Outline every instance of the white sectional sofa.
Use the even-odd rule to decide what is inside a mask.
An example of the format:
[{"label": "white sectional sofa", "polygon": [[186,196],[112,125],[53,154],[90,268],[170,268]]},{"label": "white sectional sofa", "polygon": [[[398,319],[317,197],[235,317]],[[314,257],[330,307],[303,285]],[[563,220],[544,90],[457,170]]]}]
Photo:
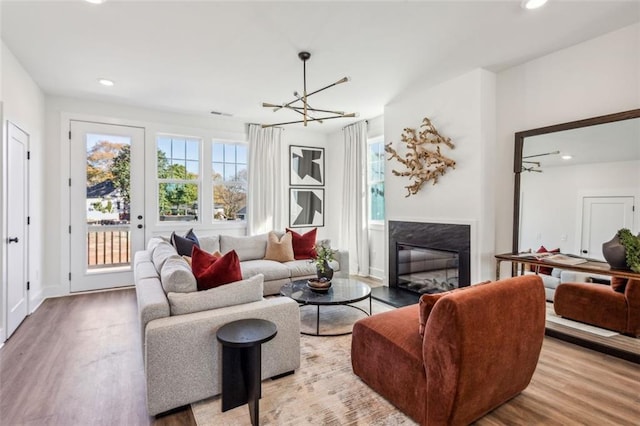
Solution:
[{"label": "white sectional sofa", "polygon": [[[216,338],[216,332],[222,325],[238,319],[255,318],[270,320],[277,325],[277,336],[262,347],[262,379],[292,372],[300,366],[300,322],[298,305],[293,300],[283,297],[264,299],[264,295],[277,294],[284,283],[315,275],[315,266],[307,260],[280,263],[263,259],[266,248],[266,234],[253,237],[240,237],[222,236],[200,238],[200,248],[211,252],[218,250],[224,253],[234,249],[239,257],[244,280],[201,292],[196,291],[196,282],[187,263],[164,238],[152,237],[144,251],[136,252],[134,259],[134,271],[146,380],[148,413],[154,415],[219,394],[221,390],[221,348]],[[348,265],[347,253],[339,253],[338,260],[332,266],[340,274],[341,265]]]},{"label": "white sectional sofa", "polygon": [[[608,281],[610,277],[601,275],[589,274],[579,272],[564,270],[557,268],[552,268],[551,275],[543,274],[538,274],[543,281],[545,291],[546,301],[553,302],[556,288],[562,283],[573,282],[585,282],[589,283],[592,282],[596,285],[600,285],[595,281],[600,281],[604,282]],[[534,272],[528,272],[525,274],[534,274]]]}]

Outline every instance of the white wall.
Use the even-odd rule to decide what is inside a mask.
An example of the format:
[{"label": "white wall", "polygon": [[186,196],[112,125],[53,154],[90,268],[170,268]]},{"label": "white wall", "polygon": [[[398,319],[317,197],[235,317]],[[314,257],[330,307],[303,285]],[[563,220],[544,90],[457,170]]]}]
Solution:
[{"label": "white wall", "polygon": [[[3,108],[3,147],[6,146],[6,121],[11,122],[29,134],[29,145],[31,156],[29,177],[30,183],[29,206],[29,214],[31,218],[31,224],[29,228],[29,267],[28,276],[31,286],[29,293],[29,312],[33,311],[43,300],[43,242],[44,238],[43,221],[47,213],[44,203],[44,183],[43,167],[45,155],[44,150],[44,116],[45,102],[43,93],[27,73],[6,45],[2,41],[1,52],[1,89]],[[5,311],[4,292],[6,288],[4,264],[1,275],[3,279],[3,296],[0,305],[0,328],[4,329]],[[6,219],[4,215],[4,207],[2,207],[2,241],[6,241]],[[4,263],[4,245],[0,245],[1,255]],[[4,153],[4,148],[0,154]]]},{"label": "white wall", "polygon": [[[635,24],[583,43],[553,53],[499,73],[497,79],[497,137],[495,186],[498,197],[496,201],[496,252],[511,252],[513,210],[513,172],[514,134],[520,131],[633,109],[640,108],[640,24]],[[503,264],[502,275],[507,273],[508,265]]]},{"label": "white wall", "polygon": [[408,178],[393,176],[392,169],[403,170],[401,164],[394,160],[386,162],[385,175],[385,207],[387,220],[453,223],[470,224],[472,231],[471,262],[471,283],[492,277],[493,267],[491,260],[494,254],[494,218],[492,213],[494,196],[493,177],[493,158],[495,126],[495,74],[479,69],[432,87],[417,88],[385,107],[384,120],[385,141],[393,143],[394,148],[399,149],[400,135],[406,127],[418,128],[424,117],[429,117],[441,134],[450,137],[455,146],[453,150],[441,146],[441,152],[456,161],[456,168],[448,171],[435,186],[428,182],[416,195],[405,197],[407,191],[404,187],[409,184]]},{"label": "white wall", "polygon": [[[594,164],[581,164],[573,166],[555,167],[546,168],[543,173],[523,173],[521,180],[522,208],[520,247],[523,252],[529,249],[536,251],[542,244],[548,249],[560,248],[563,253],[580,254],[582,210],[582,196],[631,196],[640,201],[640,161],[625,161],[621,162]],[[636,216],[640,213],[636,210]],[[638,223],[637,217],[634,223]]]},{"label": "white wall", "polygon": [[[46,131],[48,143],[46,147],[46,203],[48,211],[45,227],[47,235],[45,251],[50,254],[46,257],[45,270],[47,281],[45,294],[49,296],[69,294],[68,272],[69,258],[69,245],[67,229],[69,222],[68,188],[67,183],[69,167],[68,132],[69,119],[89,120],[114,124],[136,125],[145,128],[146,149],[145,178],[149,189],[154,187],[154,167],[155,139],[157,133],[169,133],[200,137],[207,142],[215,138],[230,140],[247,140],[245,123],[238,119],[207,116],[187,115],[139,108],[116,104],[58,97],[46,97]],[[193,227],[196,233],[202,235],[221,234],[244,235],[246,231],[243,224],[233,223],[208,223],[203,219],[202,223],[157,224],[147,219],[156,216],[153,207],[156,201],[146,198],[147,234],[168,234],[174,229],[183,230]],[[286,146],[283,152],[283,164],[288,165],[288,144],[326,147],[326,136],[311,130],[286,128],[283,134],[283,141]],[[319,228],[318,238],[326,238],[332,218],[325,216],[325,228]],[[155,195],[155,190],[147,190],[148,197]],[[287,185],[288,189],[288,174],[285,170]],[[303,227],[300,232],[307,231]],[[288,206],[288,200],[283,200]]]}]

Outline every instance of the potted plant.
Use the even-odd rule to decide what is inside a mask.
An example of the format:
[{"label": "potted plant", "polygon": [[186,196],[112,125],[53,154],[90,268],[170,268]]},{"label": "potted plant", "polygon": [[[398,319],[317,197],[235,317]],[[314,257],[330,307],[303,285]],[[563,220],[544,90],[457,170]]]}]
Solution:
[{"label": "potted plant", "polygon": [[328,262],[335,260],[335,255],[338,251],[332,249],[328,246],[321,244],[317,244],[315,248],[316,252],[316,257],[312,259],[312,262],[315,263],[317,271],[318,279],[324,278],[329,281],[332,279],[334,271],[330,266]]},{"label": "potted plant", "polygon": [[629,229],[621,228],[616,234],[612,240],[603,244],[603,255],[612,268],[621,269],[630,269],[636,272],[640,272],[640,236],[634,236]]}]

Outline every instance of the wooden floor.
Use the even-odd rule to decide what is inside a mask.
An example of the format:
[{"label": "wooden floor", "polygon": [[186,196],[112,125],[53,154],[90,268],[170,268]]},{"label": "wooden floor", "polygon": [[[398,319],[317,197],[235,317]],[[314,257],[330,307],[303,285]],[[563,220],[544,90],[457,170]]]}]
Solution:
[{"label": "wooden floor", "polygon": [[[0,351],[0,425],[195,425],[190,409],[186,408],[158,419],[150,418],[145,409],[145,387],[134,290],[127,289],[46,300],[40,308],[25,321]],[[640,369],[638,365],[546,337],[539,364],[531,384],[522,394],[480,420],[479,425],[527,425],[531,424],[578,425],[637,425],[640,418]]]}]

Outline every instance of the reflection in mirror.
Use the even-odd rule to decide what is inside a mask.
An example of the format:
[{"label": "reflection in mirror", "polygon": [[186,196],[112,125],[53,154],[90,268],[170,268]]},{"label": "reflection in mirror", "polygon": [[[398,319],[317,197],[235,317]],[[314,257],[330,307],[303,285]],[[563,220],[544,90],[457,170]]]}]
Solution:
[{"label": "reflection in mirror", "polygon": [[628,228],[637,233],[637,225],[634,221],[634,198],[640,196],[640,118],[543,134],[524,138],[520,181],[520,235],[518,251],[536,251],[542,246],[550,250],[559,248],[561,252],[604,261],[601,244],[611,239],[619,228]]},{"label": "reflection in mirror", "polygon": [[[604,262],[601,244],[611,240],[619,228],[628,228],[636,235],[640,230],[640,109],[516,133],[513,247],[513,252],[539,251],[542,246],[549,251],[557,249],[562,253]],[[558,286],[564,283],[582,282],[597,285],[610,285],[610,276],[594,274],[592,269],[586,267],[579,272],[570,269],[552,268],[524,273],[538,273],[543,280],[547,301],[547,334],[594,349],[640,363],[640,339],[610,330],[591,326],[586,319],[573,321],[557,310],[553,303]],[[583,318],[589,317],[589,306],[584,305]],[[602,310],[594,309],[594,317]]]}]

